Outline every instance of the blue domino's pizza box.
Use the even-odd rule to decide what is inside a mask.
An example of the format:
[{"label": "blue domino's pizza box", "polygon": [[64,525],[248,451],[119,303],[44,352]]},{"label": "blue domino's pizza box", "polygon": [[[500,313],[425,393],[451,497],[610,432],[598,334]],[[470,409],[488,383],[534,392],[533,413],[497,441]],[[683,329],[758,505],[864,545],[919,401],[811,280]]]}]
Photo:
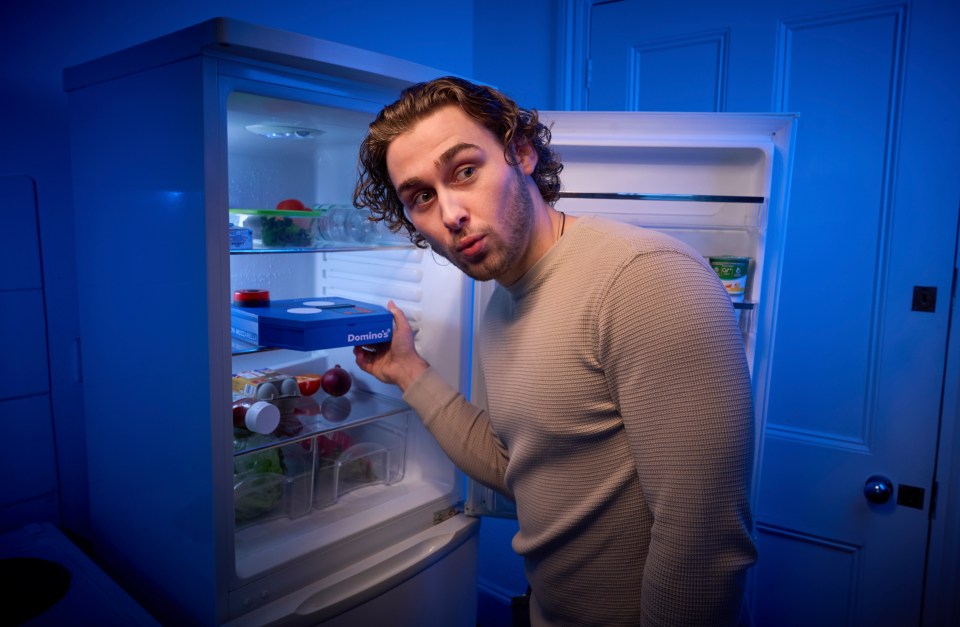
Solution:
[{"label": "blue domino's pizza box", "polygon": [[264,347],[283,348],[298,350],[316,350],[346,346],[389,342],[392,336],[393,315],[384,307],[337,297],[317,297],[272,301],[266,306],[244,307],[232,304],[231,331],[233,337],[244,342]]}]

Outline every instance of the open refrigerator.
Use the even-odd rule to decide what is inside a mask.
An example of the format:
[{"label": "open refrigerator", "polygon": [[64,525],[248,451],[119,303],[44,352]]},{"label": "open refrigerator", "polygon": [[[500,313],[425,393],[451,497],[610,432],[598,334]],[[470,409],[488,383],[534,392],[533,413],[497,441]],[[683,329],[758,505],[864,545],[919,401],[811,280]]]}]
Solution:
[{"label": "open refrigerator", "polygon": [[[219,18],[64,71],[70,106],[91,524],[96,560],[160,620],[173,624],[473,625],[476,617],[477,516],[510,514],[511,504],[464,479],[394,390],[355,368],[351,346],[279,348],[251,343],[232,333],[232,302],[238,291],[267,290],[271,301],[306,298],[312,304],[338,299],[378,307],[394,299],[414,325],[418,349],[449,382],[478,403],[485,402],[471,342],[492,283],[476,284],[440,258],[360,219],[349,206],[356,173],[356,149],[375,113],[405,86],[442,75],[436,70],[347,46]],[[594,114],[545,112],[564,162],[565,194],[557,206],[571,214],[593,213],[668,230],[708,255],[744,255],[753,259],[745,298],[736,306],[756,381],[774,316],[794,120],[790,115]],[[234,375],[268,370],[292,377],[324,372],[337,364],[348,370],[354,383],[346,395],[293,393],[276,429],[264,435],[233,426]],[[294,198],[303,208],[279,204]]]}]

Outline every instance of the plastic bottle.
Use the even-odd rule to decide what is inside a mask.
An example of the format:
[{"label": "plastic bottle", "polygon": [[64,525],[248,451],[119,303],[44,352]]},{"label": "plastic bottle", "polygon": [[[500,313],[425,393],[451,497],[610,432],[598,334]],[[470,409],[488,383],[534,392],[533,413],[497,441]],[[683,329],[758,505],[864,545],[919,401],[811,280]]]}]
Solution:
[{"label": "plastic bottle", "polygon": [[322,239],[332,242],[338,242],[368,244],[373,244],[380,240],[382,233],[378,223],[369,220],[370,215],[368,211],[358,209],[349,205],[331,204],[315,205],[312,210],[324,212],[317,220],[317,231]]},{"label": "plastic bottle", "polygon": [[255,433],[268,434],[276,429],[280,421],[280,410],[274,405],[266,401],[246,397],[233,401],[233,423],[235,427],[247,429]]}]

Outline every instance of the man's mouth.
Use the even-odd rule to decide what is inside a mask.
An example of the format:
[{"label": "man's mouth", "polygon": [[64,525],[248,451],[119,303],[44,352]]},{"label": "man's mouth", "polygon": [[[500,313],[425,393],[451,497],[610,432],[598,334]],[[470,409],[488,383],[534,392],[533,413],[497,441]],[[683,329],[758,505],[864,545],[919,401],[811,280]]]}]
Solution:
[{"label": "man's mouth", "polygon": [[477,256],[483,252],[484,248],[484,237],[481,235],[468,235],[458,242],[455,249],[457,253],[469,259]]}]

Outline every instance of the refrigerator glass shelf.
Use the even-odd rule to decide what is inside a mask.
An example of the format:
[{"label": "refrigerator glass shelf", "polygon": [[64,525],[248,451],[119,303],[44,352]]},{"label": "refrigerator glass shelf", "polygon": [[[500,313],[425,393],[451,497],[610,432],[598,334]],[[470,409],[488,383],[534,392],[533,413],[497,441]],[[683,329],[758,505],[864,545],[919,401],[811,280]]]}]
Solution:
[{"label": "refrigerator glass shelf", "polygon": [[300,397],[294,407],[294,415],[282,416],[280,424],[273,433],[266,435],[251,435],[237,439],[234,452],[235,457],[282,446],[305,440],[328,433],[372,422],[410,410],[409,406],[402,401],[366,391],[353,390],[341,397],[332,397],[321,392],[311,397]]},{"label": "refrigerator glass shelf", "polygon": [[264,347],[241,340],[231,336],[232,348],[232,356],[277,350],[270,347]]},{"label": "refrigerator glass shelf", "polygon": [[230,255],[269,254],[307,253],[351,252],[375,250],[406,249],[413,249],[413,244],[398,242],[362,244],[351,244],[331,243],[313,247],[293,248],[270,248],[230,249]]}]

